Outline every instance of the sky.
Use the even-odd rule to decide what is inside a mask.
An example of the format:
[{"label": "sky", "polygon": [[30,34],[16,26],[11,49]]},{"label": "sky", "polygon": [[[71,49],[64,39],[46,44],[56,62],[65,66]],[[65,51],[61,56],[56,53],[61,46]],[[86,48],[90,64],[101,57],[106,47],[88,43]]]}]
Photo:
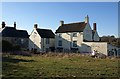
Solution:
[{"label": "sky", "polygon": [[118,37],[120,37],[120,2],[119,0],[118,7]]},{"label": "sky", "polygon": [[9,26],[13,27],[13,24],[15,20],[17,24],[17,29],[20,29],[27,30],[29,34],[32,32],[33,28],[35,23],[37,23],[39,28],[46,29],[50,29],[54,32],[56,31],[60,24],[60,20],[63,20],[65,24],[66,23],[82,22],[84,21],[86,16],[88,15],[89,16],[89,20],[91,27],[92,28],[93,28],[93,24],[94,22],[97,23],[97,29],[99,36],[104,36],[111,35],[118,36],[118,3],[116,2],[2,2],[2,21],[5,21],[7,26]]}]

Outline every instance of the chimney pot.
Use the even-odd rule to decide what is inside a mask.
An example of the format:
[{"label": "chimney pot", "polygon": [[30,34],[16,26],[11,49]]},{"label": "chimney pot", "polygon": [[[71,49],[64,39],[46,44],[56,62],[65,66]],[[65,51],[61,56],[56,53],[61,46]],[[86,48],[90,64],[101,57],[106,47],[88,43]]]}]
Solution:
[{"label": "chimney pot", "polygon": [[93,23],[93,30],[96,31],[97,30],[96,23]]},{"label": "chimney pot", "polygon": [[64,25],[64,21],[61,20],[60,22],[60,26]]},{"label": "chimney pot", "polygon": [[36,30],[38,25],[36,23],[35,25],[34,23],[34,27]]},{"label": "chimney pot", "polygon": [[14,27],[16,30],[16,22],[14,22]]},{"label": "chimney pot", "polygon": [[5,23],[3,20],[2,24],[2,28],[4,28],[6,24]]}]

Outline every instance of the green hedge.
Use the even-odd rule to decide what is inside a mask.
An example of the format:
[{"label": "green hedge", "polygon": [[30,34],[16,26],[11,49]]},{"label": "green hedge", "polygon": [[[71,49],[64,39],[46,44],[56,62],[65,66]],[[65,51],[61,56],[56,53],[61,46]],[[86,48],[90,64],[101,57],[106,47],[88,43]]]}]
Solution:
[{"label": "green hedge", "polygon": [[13,48],[12,44],[7,41],[3,40],[2,41],[2,51],[8,51],[12,50],[12,46]]},{"label": "green hedge", "polygon": [[13,46],[10,42],[3,40],[2,41],[2,49],[3,53],[5,51],[11,51],[20,50],[21,49],[19,45],[17,45]]}]

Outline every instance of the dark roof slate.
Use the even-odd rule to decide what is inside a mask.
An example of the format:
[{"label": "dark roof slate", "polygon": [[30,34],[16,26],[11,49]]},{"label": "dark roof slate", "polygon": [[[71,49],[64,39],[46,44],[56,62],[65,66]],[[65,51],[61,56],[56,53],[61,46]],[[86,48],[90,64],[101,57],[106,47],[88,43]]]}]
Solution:
[{"label": "dark roof slate", "polygon": [[83,22],[79,22],[77,23],[63,24],[62,26],[58,26],[60,27],[56,30],[56,33],[60,33],[73,32],[83,32],[84,29],[87,23]]},{"label": "dark roof slate", "polygon": [[53,30],[47,29],[37,29],[39,28],[36,29],[39,34],[41,37],[42,38],[54,38],[55,36],[55,34],[51,31]]},{"label": "dark roof slate", "polygon": [[16,37],[20,38],[18,37],[23,38],[28,38],[29,36],[28,37],[28,32],[25,30],[17,30],[13,27],[5,27],[2,31],[2,37]]}]

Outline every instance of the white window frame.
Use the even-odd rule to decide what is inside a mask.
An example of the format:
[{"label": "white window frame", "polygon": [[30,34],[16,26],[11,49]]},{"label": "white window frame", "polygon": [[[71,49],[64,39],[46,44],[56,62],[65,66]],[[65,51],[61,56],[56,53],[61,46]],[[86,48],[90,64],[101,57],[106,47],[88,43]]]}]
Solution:
[{"label": "white window frame", "polygon": [[77,37],[77,33],[73,33],[73,37]]}]

